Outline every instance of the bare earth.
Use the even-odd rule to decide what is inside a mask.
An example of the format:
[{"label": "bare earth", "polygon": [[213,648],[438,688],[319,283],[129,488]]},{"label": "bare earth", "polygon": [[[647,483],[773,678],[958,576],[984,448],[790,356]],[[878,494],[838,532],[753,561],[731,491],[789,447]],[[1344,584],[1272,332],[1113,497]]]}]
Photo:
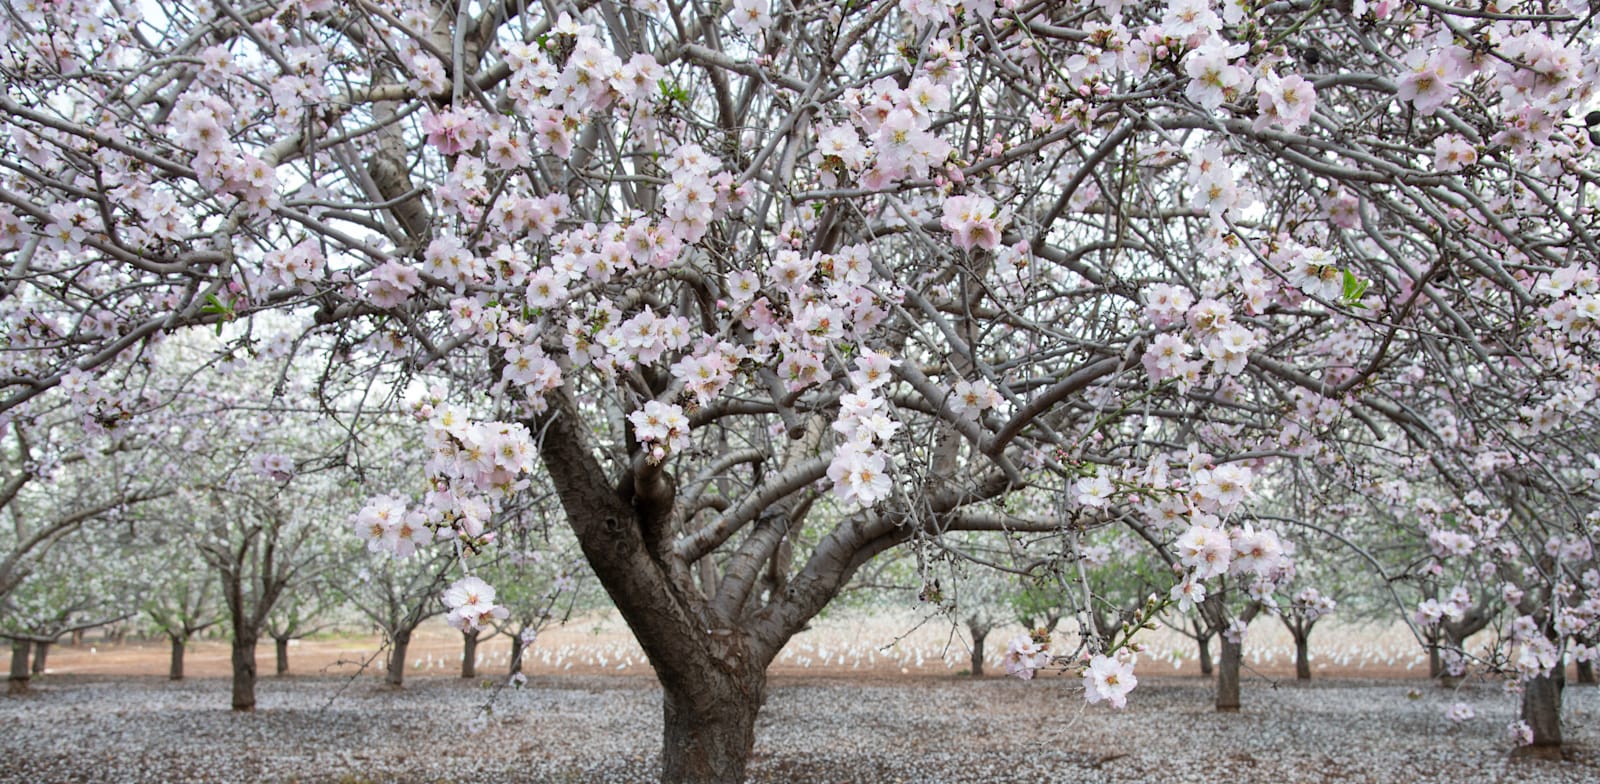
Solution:
[{"label": "bare earth", "polygon": [[[1262,657],[1246,679],[1244,712],[1225,716],[1211,711],[1211,684],[1172,666],[1157,645],[1140,665],[1140,682],[1124,712],[1084,704],[1081,684],[1074,677],[1046,676],[1033,682],[954,675],[967,664],[964,647],[940,659],[909,637],[898,650],[850,643],[851,631],[819,629],[778,663],[760,723],[750,778],[770,782],[1600,782],[1600,688],[1573,686],[1566,691],[1567,760],[1556,762],[1512,758],[1505,730],[1516,704],[1496,683],[1471,682],[1454,691],[1434,687],[1371,636],[1342,651],[1331,637],[1317,681],[1296,684],[1282,656]],[[191,679],[166,681],[164,645],[54,650],[30,697],[0,699],[0,782],[627,782],[653,779],[659,769],[660,696],[646,665],[608,630],[567,628],[541,638],[525,688],[508,688],[495,647],[486,647],[483,677],[467,681],[451,675],[459,665],[459,646],[446,630],[435,630],[414,650],[405,689],[383,688],[376,668],[361,672],[355,663],[378,650],[372,640],[312,641],[293,649],[295,676],[272,677],[271,647],[263,647],[259,710],[252,715],[229,712],[225,646],[208,642],[190,660]],[[1445,708],[1458,700],[1472,704],[1478,717],[1456,727],[1444,718]],[[1271,635],[1261,635],[1257,648],[1273,649]],[[1004,635],[989,644],[998,657]]]}]

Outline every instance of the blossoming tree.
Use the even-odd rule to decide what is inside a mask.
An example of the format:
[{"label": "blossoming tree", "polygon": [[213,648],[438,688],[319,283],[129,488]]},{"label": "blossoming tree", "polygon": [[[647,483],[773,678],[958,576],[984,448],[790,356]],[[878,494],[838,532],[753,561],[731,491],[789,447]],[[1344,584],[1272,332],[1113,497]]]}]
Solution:
[{"label": "blossoming tree", "polygon": [[[1265,525],[1248,521],[1251,484],[1265,475],[1340,462],[1350,441],[1442,465],[1472,464],[1489,450],[1540,468],[1573,456],[1596,391],[1593,335],[1600,310],[1589,107],[1600,67],[1592,16],[1582,2],[1512,2],[1483,10],[1434,2],[936,0],[502,3],[411,0],[164,3],[160,14],[121,13],[97,0],[65,0],[1,16],[0,250],[6,252],[1,413],[64,384],[103,411],[123,405],[123,391],[94,381],[136,362],[149,343],[182,326],[235,323],[241,352],[255,344],[249,326],[263,310],[298,310],[328,339],[328,373],[432,372],[454,377],[457,393],[418,404],[433,456],[424,502],[373,514],[377,539],[396,547],[447,546],[468,557],[493,541],[496,506],[528,480],[552,483],[587,559],[643,646],[664,689],[665,780],[738,780],[750,752],[768,664],[868,559],[910,541],[966,530],[1035,531],[1069,538],[1097,526],[1139,522],[1175,560],[1185,596],[1226,574],[1251,583],[1280,568]],[[1090,697],[1121,703],[1132,680],[1094,638],[1083,640]],[[505,612],[474,576],[445,594],[455,624],[476,626]],[[1025,489],[1055,498],[1045,514],[1012,514],[1002,500]]]}]

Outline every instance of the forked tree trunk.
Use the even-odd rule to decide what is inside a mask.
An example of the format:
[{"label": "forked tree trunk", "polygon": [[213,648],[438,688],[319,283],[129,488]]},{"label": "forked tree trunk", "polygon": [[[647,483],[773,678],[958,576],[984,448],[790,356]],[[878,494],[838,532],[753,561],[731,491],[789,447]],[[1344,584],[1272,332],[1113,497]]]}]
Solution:
[{"label": "forked tree trunk", "polygon": [[405,665],[407,658],[407,650],[411,634],[410,630],[405,630],[396,633],[391,644],[391,650],[388,662],[387,683],[396,687],[403,687]]},{"label": "forked tree trunk", "polygon": [[1211,654],[1210,645],[1211,635],[1198,635],[1197,641],[1199,660],[1199,664],[1202,676],[1211,676],[1214,672],[1213,660]]},{"label": "forked tree trunk", "polygon": [[1560,711],[1564,674],[1558,670],[1554,675],[1541,676],[1524,682],[1521,710],[1521,718],[1532,729],[1533,737],[1530,749],[1535,755],[1546,756],[1559,755],[1562,742]]},{"label": "forked tree trunk", "polygon": [[170,649],[169,680],[177,681],[184,679],[184,659],[186,644],[186,636],[169,633]]},{"label": "forked tree trunk", "polygon": [[12,640],[12,653],[8,685],[8,693],[14,695],[26,694],[29,690],[30,673],[29,666],[29,657],[32,646],[30,642],[23,640]]},{"label": "forked tree trunk", "polygon": [[236,635],[232,644],[231,660],[232,668],[232,708],[237,711],[254,711],[256,706],[255,688],[257,677],[257,667],[255,653],[257,637]]},{"label": "forked tree trunk", "polygon": [[470,631],[463,631],[463,655],[461,667],[461,677],[469,679],[476,677],[476,666],[477,648],[479,640],[479,631],[475,629]]},{"label": "forked tree trunk", "polygon": [[1310,681],[1312,676],[1309,662],[1308,645],[1309,632],[1293,634],[1296,648],[1296,679],[1302,681]]},{"label": "forked tree trunk", "polygon": [[971,674],[973,678],[984,677],[985,641],[990,630],[986,626],[982,628],[968,625],[972,638],[971,661]]},{"label": "forked tree trunk", "polygon": [[1221,652],[1217,670],[1216,711],[1222,712],[1237,712],[1241,705],[1240,682],[1240,672],[1242,664],[1242,643],[1231,642],[1225,636],[1221,643]]},{"label": "forked tree trunk", "polygon": [[756,673],[752,682],[741,684],[730,682],[702,684],[694,696],[677,695],[670,689],[663,694],[664,734],[662,782],[693,782],[697,784],[737,784],[745,780],[745,769],[753,748],[756,719],[764,700],[765,673]]},{"label": "forked tree trunk", "polygon": [[1593,685],[1597,684],[1596,674],[1592,661],[1580,661],[1576,663],[1576,682],[1580,684]]},{"label": "forked tree trunk", "polygon": [[[678,553],[673,536],[675,485],[671,476],[640,453],[618,482],[611,479],[592,451],[576,404],[565,389],[552,393],[549,411],[529,423],[531,432],[541,432],[540,452],[584,555],[648,658],[663,689],[662,781],[671,784],[741,782],[754,746],[756,719],[765,698],[766,669],[790,637],[806,625],[852,576],[857,565],[849,553],[878,552],[906,540],[911,532],[893,528],[856,530],[826,538],[809,564],[758,608],[763,558],[731,563],[714,595],[702,596],[692,581],[690,566]],[[792,509],[781,504],[777,514],[757,522],[745,547],[776,553]],[[699,558],[697,564],[706,565],[715,559]]]},{"label": "forked tree trunk", "polygon": [[286,676],[289,672],[289,664],[288,651],[290,639],[286,637],[274,637],[275,648],[276,668],[275,673],[279,676]]},{"label": "forked tree trunk", "polygon": [[45,673],[47,656],[51,643],[41,640],[34,642],[33,659],[31,666],[31,673],[35,675],[42,675]]}]

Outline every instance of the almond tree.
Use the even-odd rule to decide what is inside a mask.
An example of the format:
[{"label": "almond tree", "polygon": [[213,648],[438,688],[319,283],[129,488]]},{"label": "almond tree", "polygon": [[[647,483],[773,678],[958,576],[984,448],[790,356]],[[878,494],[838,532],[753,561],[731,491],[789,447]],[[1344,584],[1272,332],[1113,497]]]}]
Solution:
[{"label": "almond tree", "polygon": [[160,450],[160,459],[144,470],[180,479],[182,484],[171,503],[142,509],[142,527],[188,546],[216,579],[231,641],[232,707],[242,712],[255,710],[257,672],[256,647],[277,605],[290,589],[314,579],[328,558],[329,544],[345,524],[347,489],[368,456],[362,446],[383,423],[375,419],[360,428],[343,427],[345,412],[328,406],[300,407],[284,401],[311,397],[310,383],[295,367],[291,350],[237,351],[205,333],[191,332],[178,336],[162,349],[165,361],[191,368],[213,364],[213,373],[164,379],[165,404],[160,416],[150,416],[144,430]]},{"label": "almond tree", "polygon": [[439,601],[440,593],[448,583],[454,554],[436,547],[429,556],[405,559],[387,558],[362,566],[354,583],[339,585],[340,594],[364,617],[381,630],[389,650],[386,659],[386,683],[397,688],[403,686],[408,648],[415,630],[425,621],[446,613]]},{"label": "almond tree", "polygon": [[109,430],[84,420],[64,401],[40,398],[0,423],[0,514],[7,519],[0,527],[0,618],[5,614],[7,597],[22,584],[55,544],[90,526],[113,527],[123,513],[146,501],[163,498],[172,492],[171,483],[164,477],[148,475],[132,469],[149,458],[142,434],[115,429]]},{"label": "almond tree", "polygon": [[162,546],[153,553],[142,580],[144,591],[140,605],[145,618],[154,629],[168,639],[170,645],[169,680],[184,679],[184,661],[187,648],[193,636],[223,621],[225,617],[220,583],[208,569],[205,561],[188,541]]},{"label": "almond tree", "polygon": [[[1494,452],[1547,471],[1571,452],[1593,397],[1597,246],[1587,108],[1600,77],[1592,15],[1574,3],[1463,10],[1443,4],[1259,2],[858,2],[439,4],[421,0],[172,5],[138,20],[93,0],[5,14],[0,248],[7,252],[6,348],[0,410],[127,368],[151,342],[186,325],[250,324],[267,309],[304,313],[333,374],[427,372],[454,379],[454,416],[502,423],[436,422],[434,493],[416,512],[469,556],[494,529],[490,511],[529,470],[555,488],[585,555],[647,654],[664,689],[664,780],[741,779],[772,658],[870,559],[900,545],[973,529],[1076,535],[1100,525],[1158,522],[1157,546],[1188,552],[1181,583],[1220,579],[1249,510],[1250,481],[1291,464],[1331,464],[1368,446],[1453,474]],[[501,610],[475,583],[451,610],[464,626]],[[1011,514],[1002,498],[1028,490],[1055,498],[1045,516]],[[1093,663],[1091,698],[1124,698],[1103,690],[1119,664]],[[504,462],[482,456],[484,442],[516,453]]]},{"label": "almond tree", "polygon": [[333,626],[339,620],[336,612],[343,604],[341,595],[331,581],[338,578],[338,571],[325,566],[301,582],[287,587],[284,594],[269,615],[265,627],[265,633],[274,641],[275,659],[275,675],[282,676],[290,674],[289,649],[291,641],[308,637]]},{"label": "almond tree", "polygon": [[122,545],[115,538],[101,537],[99,541],[80,531],[61,546],[54,547],[35,565],[28,577],[5,600],[5,612],[0,615],[0,638],[10,641],[12,654],[8,691],[13,694],[27,693],[31,676],[44,674],[46,657],[50,646],[69,634],[110,624],[128,618],[132,613],[123,609],[126,597],[132,593],[130,575],[117,568],[113,554]]}]

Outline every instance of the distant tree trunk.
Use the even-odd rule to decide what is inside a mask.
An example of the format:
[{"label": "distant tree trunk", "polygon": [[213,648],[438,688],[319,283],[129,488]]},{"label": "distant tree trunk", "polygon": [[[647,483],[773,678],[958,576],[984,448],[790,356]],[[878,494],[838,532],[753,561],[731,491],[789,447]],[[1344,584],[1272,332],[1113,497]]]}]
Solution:
[{"label": "distant tree trunk", "polygon": [[1241,705],[1240,682],[1240,672],[1242,664],[1242,643],[1231,642],[1225,636],[1221,643],[1221,652],[1217,676],[1216,709],[1221,712],[1237,712]]},{"label": "distant tree trunk", "polygon": [[411,634],[411,630],[403,630],[394,634],[391,643],[391,651],[388,663],[387,683],[396,687],[403,686],[405,664],[407,659],[407,650]]},{"label": "distant tree trunk", "polygon": [[31,673],[35,675],[42,675],[45,673],[47,656],[51,643],[43,640],[39,640],[34,642],[33,660],[31,666]]},{"label": "distant tree trunk", "polygon": [[1591,685],[1597,684],[1596,675],[1592,661],[1580,661],[1576,663],[1576,682],[1580,684]]},{"label": "distant tree trunk", "polygon": [[476,629],[469,630],[463,630],[463,657],[461,667],[461,677],[468,679],[476,677],[476,665],[477,649],[480,631]]},{"label": "distant tree trunk", "polygon": [[1521,718],[1532,728],[1533,736],[1531,749],[1534,754],[1544,756],[1558,755],[1562,742],[1560,711],[1564,674],[1558,668],[1555,673],[1525,681],[1521,706]]},{"label": "distant tree trunk", "polygon": [[30,673],[29,666],[29,655],[32,647],[31,643],[25,640],[12,640],[12,653],[8,687],[8,693],[14,695],[26,694],[29,690]]},{"label": "distant tree trunk", "polygon": [[274,637],[276,658],[276,675],[281,676],[286,676],[289,672],[289,662],[288,651],[290,638],[286,637]]},{"label": "distant tree trunk", "polygon": [[984,676],[985,640],[990,631],[990,626],[976,625],[969,623],[968,627],[972,638],[971,657],[971,677],[978,678]]},{"label": "distant tree trunk", "polygon": [[[1263,607],[1260,603],[1252,602],[1239,615],[1235,623],[1239,625],[1238,641],[1234,641],[1228,632],[1220,632],[1221,652],[1217,678],[1216,709],[1220,712],[1237,712],[1241,707],[1240,674],[1242,663],[1242,647],[1244,630]],[[1221,621],[1226,619],[1221,613],[1214,613],[1212,628],[1223,628]]]},{"label": "distant tree trunk", "polygon": [[524,663],[524,657],[526,646],[522,640],[520,634],[511,637],[511,652],[508,670],[508,675],[514,675],[522,672]]},{"label": "distant tree trunk", "polygon": [[186,645],[186,635],[174,634],[168,634],[171,646],[170,653],[169,680],[177,681],[184,679],[184,657]]},{"label": "distant tree trunk", "polygon": [[76,647],[81,646],[83,643],[85,633],[83,629],[76,629],[71,632],[71,646]]},{"label": "distant tree trunk", "polygon": [[1212,635],[1203,633],[1197,636],[1197,640],[1199,659],[1199,663],[1202,676],[1212,676],[1214,671],[1213,662],[1209,645]]},{"label": "distant tree trunk", "polygon": [[1296,650],[1296,679],[1302,681],[1311,681],[1312,674],[1309,662],[1308,647],[1309,629],[1304,632],[1298,632],[1293,634]]},{"label": "distant tree trunk", "polygon": [[237,711],[254,711],[256,706],[255,688],[257,677],[257,667],[255,655],[257,638],[254,634],[241,634],[236,631],[232,645],[231,659],[232,669],[232,708]]}]

